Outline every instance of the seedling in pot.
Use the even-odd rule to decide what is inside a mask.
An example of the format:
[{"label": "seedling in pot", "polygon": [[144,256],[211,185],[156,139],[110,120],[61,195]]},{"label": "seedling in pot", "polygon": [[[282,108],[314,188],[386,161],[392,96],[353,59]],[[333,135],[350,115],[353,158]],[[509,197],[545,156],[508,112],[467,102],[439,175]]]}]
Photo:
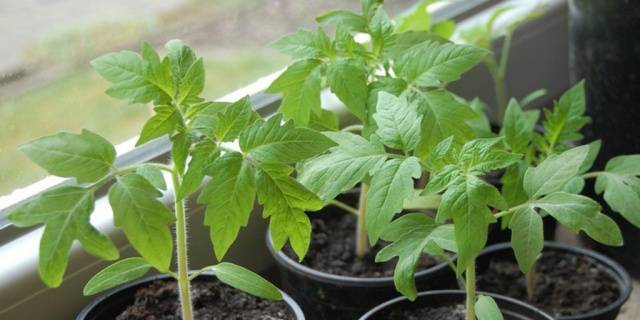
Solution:
[{"label": "seedling in pot", "polygon": [[[447,41],[455,25],[451,20],[431,25],[426,7],[434,1],[422,1],[410,12],[394,23],[383,9],[382,1],[362,0],[360,13],[337,9],[318,16],[316,20],[322,25],[335,27],[335,37],[330,38],[321,27],[314,31],[301,29],[274,42],[272,46],[296,59],[269,87],[268,92],[284,94],[280,110],[286,118],[291,119],[299,126],[306,126],[322,131],[338,145],[328,153],[300,163],[298,181],[320,196],[325,204],[337,206],[357,216],[356,255],[361,258],[367,254],[370,245],[379,238],[382,226],[388,222],[393,214],[403,209],[405,199],[414,196],[413,179],[420,177],[422,171],[417,156],[424,155],[441,139],[453,134],[457,143],[473,136],[473,128],[463,122],[476,117],[476,113],[466,104],[444,88],[447,83],[458,79],[460,75],[481,61],[488,51],[474,47],[454,44]],[[339,130],[338,119],[333,112],[321,108],[320,94],[323,83],[327,85],[355,117],[357,123]],[[334,199],[339,195],[352,189],[360,183],[360,195],[357,208]],[[355,33],[369,35],[369,42],[357,42],[354,38]],[[454,113],[460,113],[464,120],[460,125],[450,121]],[[432,130],[434,134],[419,136],[420,127]],[[417,100],[430,102],[418,106]],[[411,208],[417,202],[408,200]],[[421,120],[424,113],[432,115]],[[409,199],[424,203],[423,199]],[[434,199],[425,199],[433,205]],[[440,56],[429,52],[439,52]]]},{"label": "seedling in pot", "polygon": [[[466,319],[496,319],[500,316],[496,304],[488,297],[475,298],[475,257],[485,246],[488,226],[501,220],[514,233],[514,250],[527,271],[541,250],[542,232],[541,216],[549,214],[576,232],[582,230],[597,240],[612,245],[621,245],[620,231],[610,218],[602,214],[596,202],[579,194],[584,178],[593,177],[595,173],[586,173],[592,162],[595,144],[569,149],[570,143],[580,138],[577,132],[586,122],[580,111],[584,108],[580,84],[563,96],[552,111],[547,111],[544,134],[534,132],[539,113],[531,111],[522,111],[515,99],[505,111],[504,127],[498,137],[476,125],[485,115],[445,89],[447,84],[486,58],[489,51],[477,47],[453,44],[426,31],[399,32],[386,16],[378,3],[363,1],[363,15],[337,9],[319,17],[319,21],[336,25],[337,37],[331,41],[322,30],[300,31],[276,41],[275,46],[299,59],[273,83],[271,91],[285,94],[281,111],[300,125],[316,126],[330,113],[320,108],[319,94],[324,75],[330,88],[362,124],[348,127],[338,132],[334,121],[325,134],[338,144],[328,152],[303,162],[299,167],[299,181],[318,194],[328,204],[335,204],[359,215],[359,239],[364,239],[365,228],[371,245],[381,238],[393,243],[378,253],[377,260],[384,261],[399,257],[394,277],[397,289],[412,300],[417,296],[413,279],[416,263],[421,254],[426,253],[446,258],[445,250],[457,253],[458,258],[454,267],[461,278],[465,278],[467,294]],[[437,214],[435,219],[421,213],[409,213],[392,220],[409,203],[415,202],[415,180],[421,177],[429,179],[418,200],[435,199]],[[359,208],[352,208],[333,199],[338,195],[352,188],[361,181],[364,187]],[[506,170],[502,192],[482,179],[494,170]],[[352,41],[350,31],[369,33],[371,41],[367,46]],[[295,105],[291,102],[302,97],[313,97],[308,104]],[[357,253],[362,256],[367,244],[360,240]],[[361,130],[360,136],[349,132]],[[580,208],[575,215],[573,207]]]},{"label": "seedling in pot", "polygon": [[[198,197],[198,202],[207,206],[203,223],[209,227],[216,258],[221,261],[242,227],[246,226],[256,197],[264,207],[263,215],[269,219],[274,243],[280,249],[288,239],[299,257],[305,256],[309,241],[310,223],[304,211],[321,209],[322,201],[291,176],[293,169],[290,165],[323,152],[336,144],[313,130],[294,127],[292,122],[284,122],[279,114],[265,121],[253,110],[248,97],[232,103],[206,101],[200,97],[204,87],[205,73],[203,58],[197,58],[193,50],[180,41],[172,40],[165,45],[166,57],[161,58],[150,45],[144,44],[140,55],[130,51],[109,53],[92,61],[92,65],[100,75],[113,84],[107,91],[110,96],[134,103],[153,103],[155,113],[142,128],[137,145],[168,135],[171,145],[172,164],[147,163],[121,167],[115,163],[116,153],[113,145],[100,136],[85,129],[81,134],[61,133],[37,139],[21,146],[20,150],[36,163],[54,175],[76,179],[70,184],[50,190],[19,206],[8,215],[10,222],[22,227],[44,224],[44,232],[40,241],[39,272],[44,284],[57,288],[63,280],[72,243],[77,240],[87,252],[103,260],[118,260],[119,252],[108,236],[96,229],[90,222],[97,190],[110,185],[108,194],[115,226],[122,230],[130,243],[140,256],[119,260],[96,274],[84,287],[85,296],[94,294],[141,277],[153,268],[178,280],[182,319],[194,319],[190,293],[190,281],[202,272],[213,272],[220,281],[254,295],[268,299],[282,299],[280,291],[266,280],[244,268],[227,262],[222,262],[191,272],[188,265],[186,199],[199,188],[206,175],[212,177]],[[167,187],[164,175],[170,176],[174,206],[173,212],[159,199]],[[239,150],[227,148],[227,142],[239,140]],[[176,252],[176,269],[170,268],[174,248]],[[175,240],[170,230],[175,226]]]}]

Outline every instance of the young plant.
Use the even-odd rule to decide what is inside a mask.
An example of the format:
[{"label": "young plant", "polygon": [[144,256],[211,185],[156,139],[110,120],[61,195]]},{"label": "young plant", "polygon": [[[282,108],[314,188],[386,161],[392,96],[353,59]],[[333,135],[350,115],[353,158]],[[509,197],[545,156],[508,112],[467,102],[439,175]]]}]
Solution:
[{"label": "young plant", "polygon": [[[321,153],[336,144],[313,130],[294,127],[292,121],[282,123],[282,116],[276,115],[265,121],[253,110],[248,97],[233,103],[204,101],[200,96],[204,87],[205,73],[203,59],[197,58],[193,50],[176,39],[165,45],[166,57],[161,58],[149,44],[144,44],[141,54],[125,51],[107,54],[90,62],[98,73],[113,84],[106,92],[113,97],[135,103],[153,103],[155,113],[142,128],[137,145],[167,135],[171,143],[172,164],[146,163],[123,167],[117,166],[114,146],[102,137],[87,130],[79,134],[61,133],[37,139],[21,146],[21,151],[51,174],[76,179],[73,183],[50,190],[16,208],[7,216],[12,223],[22,227],[44,224],[39,253],[39,273],[46,286],[57,287],[62,283],[72,242],[77,240],[86,251],[100,259],[116,261],[119,257],[118,249],[107,236],[95,228],[90,222],[97,190],[110,184],[108,195],[115,226],[121,229],[140,257],[122,259],[96,274],[84,288],[84,295],[94,294],[140,277],[153,268],[161,273],[170,275],[178,281],[182,318],[186,320],[194,319],[190,295],[190,280],[204,271],[213,272],[221,281],[246,292],[268,299],[282,299],[279,290],[261,277],[239,266],[223,262],[191,272],[188,265],[186,199],[200,187],[206,175],[212,177],[198,197],[198,202],[207,206],[203,224],[210,226],[210,234],[217,260],[221,261],[242,227],[246,226],[257,194],[258,200],[264,207],[263,215],[269,219],[274,246],[279,249],[289,240],[296,253],[302,258],[309,244],[311,225],[304,211],[321,209],[322,201],[292,177],[292,164]],[[163,172],[171,177],[174,211],[167,208],[159,198],[167,187]],[[228,148],[226,143],[239,140],[239,150]],[[176,268],[172,270],[171,265],[174,248],[176,252]],[[175,226],[175,239],[172,239],[171,226]]]},{"label": "young plant", "polygon": [[[507,107],[508,95],[506,77],[512,38],[516,29],[525,23],[534,20],[542,15],[543,9],[537,1],[533,1],[530,3],[509,4],[501,6],[494,10],[488,18],[483,23],[473,24],[461,29],[457,31],[454,37],[466,43],[489,50],[493,50],[493,41],[503,37],[502,45],[499,57],[492,55],[487,55],[483,62],[493,79],[497,111],[497,119],[502,120]],[[538,90],[529,95],[527,98],[523,99],[523,104],[525,105],[532,100],[544,94],[544,90]],[[508,23],[499,27],[499,19],[504,16],[508,16]]]},{"label": "young plant", "polygon": [[[381,227],[386,224],[394,213],[402,210],[404,199],[413,194],[412,178],[418,178],[421,174],[418,158],[409,156],[425,155],[441,139],[455,134],[456,144],[474,135],[472,127],[463,122],[477,117],[473,110],[443,87],[482,60],[488,51],[474,47],[453,44],[438,35],[449,36],[455,24],[449,21],[431,25],[426,7],[434,1],[421,1],[395,24],[384,11],[381,0],[361,0],[361,13],[338,9],[322,14],[315,19],[322,25],[335,26],[335,35],[332,40],[321,27],[314,31],[302,30],[285,36],[273,43],[273,47],[292,56],[296,60],[269,87],[268,92],[282,93],[283,100],[279,110],[296,124],[330,132],[326,135],[338,144],[329,153],[302,163],[299,167],[298,180],[321,198],[326,205],[336,205],[358,216],[356,243],[356,255],[363,258],[368,251],[367,233],[371,244],[379,238]],[[333,112],[321,108],[320,91],[325,82],[359,122],[338,131],[338,118]],[[353,188],[361,184],[359,206],[354,208],[335,200],[336,196]],[[354,33],[368,35],[369,42],[355,42]],[[463,118],[462,124],[451,121],[456,114]],[[433,133],[419,136],[420,126]],[[429,114],[422,122],[422,114]],[[429,103],[416,104],[418,100]]]},{"label": "young plant", "polygon": [[[425,253],[448,259],[447,251],[458,254],[456,263],[449,261],[461,278],[465,278],[467,295],[466,319],[497,319],[501,316],[495,303],[490,297],[475,297],[475,258],[485,246],[489,225],[499,221],[512,229],[514,249],[522,270],[528,271],[542,249],[542,216],[550,215],[575,232],[582,230],[597,241],[618,246],[622,241],[619,230],[613,221],[601,212],[598,203],[579,194],[585,178],[602,177],[612,173],[587,173],[597,152],[597,143],[571,148],[572,143],[582,138],[578,132],[588,121],[584,115],[584,92],[581,84],[568,91],[551,110],[545,111],[544,132],[536,132],[539,111],[522,111],[516,99],[504,108],[504,126],[498,135],[492,133],[480,100],[468,102],[445,90],[448,84],[479,63],[487,61],[489,51],[478,47],[452,43],[425,30],[402,30],[403,23],[394,24],[383,11],[381,2],[363,0],[361,14],[336,9],[318,17],[319,23],[336,25],[336,37],[332,40],[320,29],[313,31],[302,30],[278,40],[273,46],[298,58],[270,87],[270,91],[283,93],[284,100],[280,110],[299,125],[328,130],[323,133],[337,144],[326,153],[302,162],[299,166],[298,180],[321,197],[325,204],[334,204],[358,214],[358,239],[364,238],[365,228],[371,245],[381,238],[392,243],[377,254],[376,261],[386,261],[398,256],[394,280],[397,289],[411,300],[416,298],[414,274],[418,258]],[[638,156],[627,156],[614,161],[612,178],[600,178],[598,190],[611,200],[610,205],[629,214],[631,206],[622,208],[624,201],[638,201]],[[320,107],[320,88],[325,81],[331,90],[359,120],[361,124],[338,131],[335,116]],[[359,208],[352,208],[333,199],[359,183],[363,185]],[[407,213],[394,220],[395,215],[419,202],[437,210],[435,219],[422,213]],[[487,174],[497,170],[504,171],[502,190],[484,180]],[[369,34],[370,42],[362,44],[353,41],[352,32]],[[611,188],[625,188],[626,199],[615,198]],[[356,246],[361,257],[367,249],[363,239]],[[424,190],[414,188],[417,178],[427,182]],[[535,93],[523,101],[523,105],[540,95]],[[504,74],[507,53],[501,62]],[[360,130],[360,136],[350,132]]]}]

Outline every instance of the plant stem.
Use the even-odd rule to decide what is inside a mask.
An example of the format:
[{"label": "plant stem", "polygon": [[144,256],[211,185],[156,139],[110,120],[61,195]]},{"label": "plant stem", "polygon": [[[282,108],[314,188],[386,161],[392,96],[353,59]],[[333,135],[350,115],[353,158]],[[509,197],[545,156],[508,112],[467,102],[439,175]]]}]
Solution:
[{"label": "plant stem", "polygon": [[331,200],[329,203],[329,204],[340,208],[348,212],[357,216],[359,216],[359,212],[358,209],[352,207],[340,201],[336,200]]},{"label": "plant stem", "polygon": [[341,131],[348,132],[358,131],[358,132],[363,130],[363,125],[359,124],[355,124],[343,128]]},{"label": "plant stem", "polygon": [[[186,219],[184,209],[184,200],[179,200],[175,197],[176,229],[177,263],[178,271],[177,273],[179,289],[179,295],[183,320],[193,320],[193,315],[190,288],[190,281],[188,273],[187,240],[187,234]],[[178,173],[178,169],[174,168],[172,175],[174,190],[179,190],[181,181]]]},{"label": "plant stem", "polygon": [[591,172],[583,174],[582,177],[582,178],[586,179],[599,177],[597,176],[602,173],[604,172],[600,171],[597,171],[595,172]]},{"label": "plant stem", "polygon": [[529,302],[532,302],[534,297],[535,287],[535,281],[536,277],[535,270],[535,262],[533,266],[526,274],[526,282],[527,298]]},{"label": "plant stem", "polygon": [[476,289],[476,279],[475,258],[467,267],[465,274],[466,276],[466,315],[465,320],[476,320],[475,313]]},{"label": "plant stem", "polygon": [[364,181],[361,185],[360,195],[359,200],[358,215],[356,241],[356,256],[360,258],[364,257],[368,250],[367,235],[365,222],[366,214],[366,197],[368,190],[368,185]]}]

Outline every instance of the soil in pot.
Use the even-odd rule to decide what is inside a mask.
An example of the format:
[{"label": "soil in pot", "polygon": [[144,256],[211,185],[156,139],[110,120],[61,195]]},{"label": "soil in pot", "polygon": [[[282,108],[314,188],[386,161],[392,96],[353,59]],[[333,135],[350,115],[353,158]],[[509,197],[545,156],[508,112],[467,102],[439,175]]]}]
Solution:
[{"label": "soil in pot", "polygon": [[527,298],[525,277],[521,272],[512,257],[502,256],[497,255],[491,258],[485,270],[479,270],[477,286],[479,290],[493,292],[528,302],[555,317],[581,315],[612,304],[617,300],[621,293],[618,283],[608,271],[589,257],[546,248],[536,265],[535,291],[531,302]]},{"label": "soil in pot", "polygon": [[[192,283],[192,297],[194,309],[194,318],[201,320],[233,320],[248,319],[271,320],[279,319],[290,320],[294,319],[285,302],[264,300],[242,292],[216,281],[201,281]],[[130,306],[118,316],[115,320],[146,320],[150,319],[161,320],[181,320],[177,282],[172,280],[157,280],[146,286],[142,287],[136,291],[134,304]]]},{"label": "soil in pot", "polygon": [[389,313],[386,319],[391,320],[422,320],[426,319],[433,320],[465,320],[465,306],[460,304],[455,305],[436,307],[426,307],[409,310],[394,310]]},{"label": "soil in pot", "polygon": [[[301,264],[316,270],[336,275],[356,277],[366,277],[371,278],[392,276],[395,266],[395,259],[385,263],[375,263],[375,257],[378,251],[382,249],[385,244],[378,244],[369,250],[368,254],[362,258],[358,258],[355,253],[355,243],[357,218],[355,215],[342,213],[337,210],[326,211],[312,215],[312,237],[309,250]],[[423,255],[418,263],[417,270],[424,270],[436,265],[441,262],[433,257]],[[296,254],[288,245],[284,250],[285,254],[296,261]]]}]

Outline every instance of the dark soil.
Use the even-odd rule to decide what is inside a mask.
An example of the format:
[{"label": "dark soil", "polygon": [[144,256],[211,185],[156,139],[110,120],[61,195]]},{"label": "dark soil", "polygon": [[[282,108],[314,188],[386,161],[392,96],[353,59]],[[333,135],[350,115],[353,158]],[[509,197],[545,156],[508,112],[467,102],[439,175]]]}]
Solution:
[{"label": "dark soil", "polygon": [[[336,275],[360,277],[375,277],[392,276],[395,265],[395,260],[383,263],[375,263],[374,259],[378,251],[382,249],[385,244],[379,244],[373,247],[365,257],[360,259],[355,255],[356,217],[351,214],[344,214],[340,212],[329,212],[328,207],[324,212],[312,213],[312,237],[309,250],[302,264],[313,269]],[[423,270],[431,267],[441,262],[435,258],[423,255],[419,261],[416,270]],[[288,245],[282,252],[296,261],[296,255]]]},{"label": "dark soil", "polygon": [[397,310],[392,310],[382,317],[380,317],[389,320],[465,320],[465,309],[464,305],[458,304],[460,305],[445,306],[433,308],[431,307],[426,307],[413,309]]},{"label": "dark soil", "polygon": [[[621,289],[617,282],[607,270],[600,266],[592,258],[558,251],[544,251],[541,258],[536,264],[534,299],[528,302],[543,310],[554,317],[580,315],[612,304],[619,297]],[[525,278],[513,260],[505,257],[497,257],[491,260],[487,270],[479,270],[477,287],[481,290],[505,295],[527,302],[526,283]]]},{"label": "dark soil", "polygon": [[[201,320],[238,320],[242,319],[275,320],[290,320],[294,318],[284,301],[274,301],[264,300],[244,293],[216,281],[192,282],[192,296],[195,318]],[[135,295],[135,302],[119,315],[116,320],[181,320],[177,281],[169,281],[159,280],[152,283],[148,286],[139,289]]]}]

